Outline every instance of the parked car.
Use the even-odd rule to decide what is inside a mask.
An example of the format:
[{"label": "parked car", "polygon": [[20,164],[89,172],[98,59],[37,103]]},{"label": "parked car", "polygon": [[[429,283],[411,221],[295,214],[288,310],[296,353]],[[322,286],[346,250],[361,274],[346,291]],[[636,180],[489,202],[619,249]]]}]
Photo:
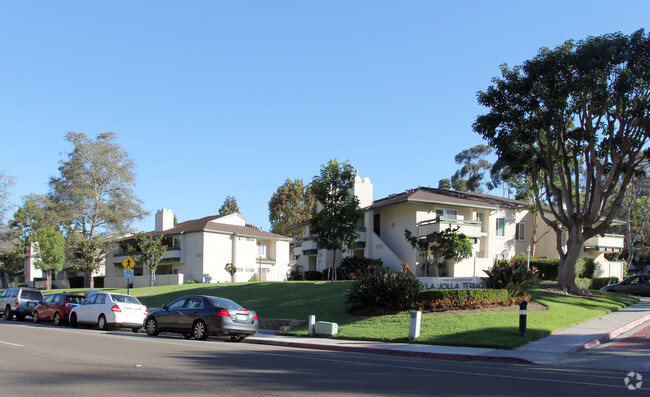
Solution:
[{"label": "parked car", "polygon": [[109,327],[116,327],[131,328],[133,332],[137,332],[142,328],[143,322],[148,313],[146,306],[142,305],[135,297],[128,295],[116,293],[98,292],[89,296],[70,311],[70,317],[69,322],[71,327],[76,328],[79,324],[92,325],[97,325],[99,329],[105,330]]},{"label": "parked car", "polygon": [[643,274],[630,277],[619,283],[605,286],[600,290],[606,291],[623,293],[639,295],[644,296],[650,296],[650,274]]},{"label": "parked car", "polygon": [[32,315],[33,322],[38,323],[42,321],[51,321],[58,326],[68,322],[70,311],[84,300],[86,296],[67,293],[55,293],[45,298],[42,303],[34,308]]},{"label": "parked car", "polygon": [[186,338],[193,338],[204,341],[209,335],[225,336],[236,342],[242,341],[246,337],[257,333],[259,326],[257,315],[254,311],[247,310],[231,300],[219,297],[198,295],[191,295],[178,298],[160,309],[149,314],[144,323],[145,332],[152,337],[162,332],[180,333]]},{"label": "parked car", "polygon": [[26,316],[31,315],[35,307],[43,301],[43,294],[38,289],[22,287],[20,288],[10,288],[5,290],[0,296],[0,309],[5,319],[11,321],[15,315],[17,320],[24,320]]}]

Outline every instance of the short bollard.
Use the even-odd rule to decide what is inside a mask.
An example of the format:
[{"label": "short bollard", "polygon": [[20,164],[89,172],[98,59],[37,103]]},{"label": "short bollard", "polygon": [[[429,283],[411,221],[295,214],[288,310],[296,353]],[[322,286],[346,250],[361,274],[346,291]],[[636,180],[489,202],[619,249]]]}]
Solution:
[{"label": "short bollard", "polygon": [[308,319],[309,333],[310,336],[314,336],[314,328],[316,320],[315,319],[315,315],[309,315]]},{"label": "short bollard", "polygon": [[419,337],[420,333],[421,317],[422,311],[410,311],[410,318],[409,335],[408,339],[413,340]]},{"label": "short bollard", "polygon": [[525,336],[526,332],[527,312],[527,308],[528,302],[523,300],[520,304],[519,328],[519,335],[521,336]]}]

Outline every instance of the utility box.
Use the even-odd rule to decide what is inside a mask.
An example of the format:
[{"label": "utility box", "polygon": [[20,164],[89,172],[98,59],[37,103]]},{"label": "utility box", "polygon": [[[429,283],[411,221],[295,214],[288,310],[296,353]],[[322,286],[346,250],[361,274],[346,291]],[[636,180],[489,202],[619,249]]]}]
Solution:
[{"label": "utility box", "polygon": [[314,326],[314,335],[318,337],[331,337],[338,333],[338,324],[336,323],[320,321],[317,321]]}]

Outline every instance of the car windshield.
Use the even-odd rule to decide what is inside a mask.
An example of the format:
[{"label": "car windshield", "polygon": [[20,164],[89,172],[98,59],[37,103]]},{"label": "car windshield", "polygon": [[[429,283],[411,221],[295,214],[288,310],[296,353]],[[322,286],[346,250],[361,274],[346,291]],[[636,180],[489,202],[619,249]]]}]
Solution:
[{"label": "car windshield", "polygon": [[83,300],[84,298],[80,296],[70,296],[69,299],[69,303],[80,304]]},{"label": "car windshield", "polygon": [[29,291],[23,290],[21,294],[21,298],[23,299],[32,300],[41,300],[42,298],[42,296],[40,292],[33,291]]},{"label": "car windshield", "polygon": [[222,308],[231,309],[243,309],[243,307],[242,307],[233,301],[232,301],[228,299],[213,297],[208,297],[208,299],[212,304],[213,306]]},{"label": "car windshield", "polygon": [[127,295],[115,294],[111,294],[111,298],[114,302],[121,303],[125,303],[136,304],[140,305],[141,303],[135,297]]}]

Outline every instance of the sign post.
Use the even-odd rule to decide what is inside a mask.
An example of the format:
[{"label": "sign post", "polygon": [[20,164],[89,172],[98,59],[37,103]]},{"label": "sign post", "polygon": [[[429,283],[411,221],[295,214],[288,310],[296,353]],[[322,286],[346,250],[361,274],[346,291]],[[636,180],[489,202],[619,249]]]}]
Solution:
[{"label": "sign post", "polygon": [[129,287],[130,279],[134,279],[134,272],[133,268],[135,265],[135,261],[129,256],[127,256],[123,262],[122,263],[122,264],[124,268],[123,272],[123,276],[127,281],[127,296],[129,293]]}]

